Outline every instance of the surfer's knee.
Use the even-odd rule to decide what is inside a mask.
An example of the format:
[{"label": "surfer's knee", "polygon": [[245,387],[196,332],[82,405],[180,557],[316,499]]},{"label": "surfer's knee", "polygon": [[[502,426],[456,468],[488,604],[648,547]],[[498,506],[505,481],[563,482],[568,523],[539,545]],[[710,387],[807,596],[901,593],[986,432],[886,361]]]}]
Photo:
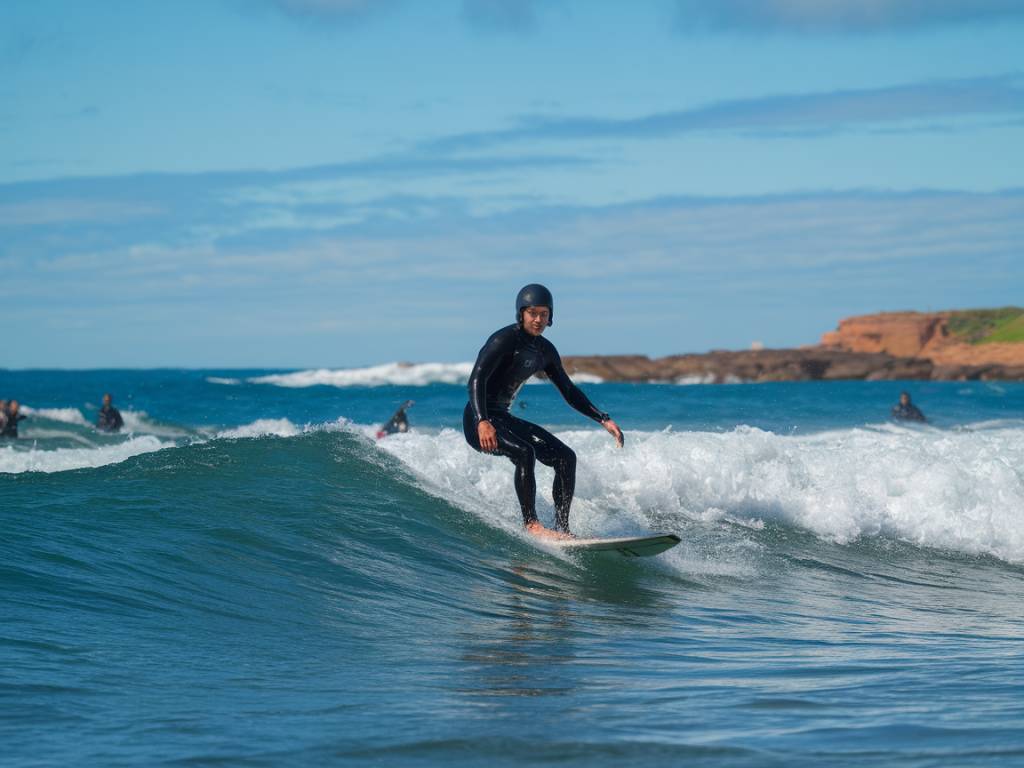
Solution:
[{"label": "surfer's knee", "polygon": [[576,453],[570,448],[563,445],[563,449],[560,453],[557,461],[563,471],[574,473],[576,468],[577,460]]}]

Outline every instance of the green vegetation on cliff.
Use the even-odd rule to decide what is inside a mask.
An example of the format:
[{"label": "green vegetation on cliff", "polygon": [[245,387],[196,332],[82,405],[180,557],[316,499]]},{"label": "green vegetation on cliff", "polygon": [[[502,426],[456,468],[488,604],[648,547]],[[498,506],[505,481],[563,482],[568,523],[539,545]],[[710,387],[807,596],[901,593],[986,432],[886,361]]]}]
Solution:
[{"label": "green vegetation on cliff", "polygon": [[998,309],[966,310],[952,312],[947,326],[951,333],[973,344],[996,342],[1024,342],[1024,309],[1017,307],[1007,307]]},{"label": "green vegetation on cliff", "polygon": [[982,342],[1024,342],[1024,313],[1016,318],[1000,326],[992,333],[983,339]]}]

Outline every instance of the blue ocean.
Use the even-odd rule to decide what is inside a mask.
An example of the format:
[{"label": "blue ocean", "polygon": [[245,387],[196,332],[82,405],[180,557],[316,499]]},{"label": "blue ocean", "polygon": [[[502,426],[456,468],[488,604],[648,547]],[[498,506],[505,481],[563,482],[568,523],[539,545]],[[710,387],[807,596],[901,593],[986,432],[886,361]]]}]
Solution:
[{"label": "blue ocean", "polygon": [[[712,385],[583,383],[584,390],[626,430],[625,449],[573,410],[544,382],[523,387],[516,414],[547,426],[577,451],[580,465],[571,527],[584,536],[673,531],[683,544],[656,558],[626,559],[614,554],[568,555],[527,537],[522,530],[508,460],[473,453],[460,434],[468,364],[393,365],[357,370],[263,371],[0,371],[0,395],[24,403],[20,438],[0,443],[0,746],[6,766],[172,766],[984,766],[1024,765],[1024,384],[984,382],[831,382]],[[124,434],[104,435],[91,428],[104,391],[126,418]],[[887,420],[901,389],[908,389],[930,423],[906,426]],[[377,440],[374,431],[407,398],[412,431]],[[551,521],[551,470],[539,466],[539,514]]]}]

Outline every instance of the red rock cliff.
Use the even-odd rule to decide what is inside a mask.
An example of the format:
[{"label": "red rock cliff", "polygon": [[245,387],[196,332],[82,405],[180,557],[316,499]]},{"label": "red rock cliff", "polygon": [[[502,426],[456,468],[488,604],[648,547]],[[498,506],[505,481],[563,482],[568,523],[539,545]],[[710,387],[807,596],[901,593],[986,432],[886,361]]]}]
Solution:
[{"label": "red rock cliff", "polygon": [[919,312],[894,312],[846,318],[840,322],[838,330],[824,334],[821,343],[823,348],[851,352],[883,353],[895,356],[929,360],[936,366],[936,378],[954,378],[971,377],[972,370],[995,366],[1011,368],[1024,368],[1024,343],[998,343],[970,344],[952,334],[949,329],[949,322],[952,312],[923,313]]}]

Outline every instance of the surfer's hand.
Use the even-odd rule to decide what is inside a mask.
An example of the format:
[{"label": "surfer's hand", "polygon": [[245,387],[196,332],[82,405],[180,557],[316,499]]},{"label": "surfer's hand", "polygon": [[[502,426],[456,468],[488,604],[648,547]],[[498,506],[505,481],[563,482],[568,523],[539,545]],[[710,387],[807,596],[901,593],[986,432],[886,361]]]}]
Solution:
[{"label": "surfer's hand", "polygon": [[615,439],[619,448],[624,447],[624,436],[621,430],[613,420],[609,418],[605,421],[601,422],[602,425]]},{"label": "surfer's hand", "polygon": [[496,452],[498,448],[496,430],[489,421],[483,420],[478,423],[478,436],[480,445],[482,450],[488,452]]}]

